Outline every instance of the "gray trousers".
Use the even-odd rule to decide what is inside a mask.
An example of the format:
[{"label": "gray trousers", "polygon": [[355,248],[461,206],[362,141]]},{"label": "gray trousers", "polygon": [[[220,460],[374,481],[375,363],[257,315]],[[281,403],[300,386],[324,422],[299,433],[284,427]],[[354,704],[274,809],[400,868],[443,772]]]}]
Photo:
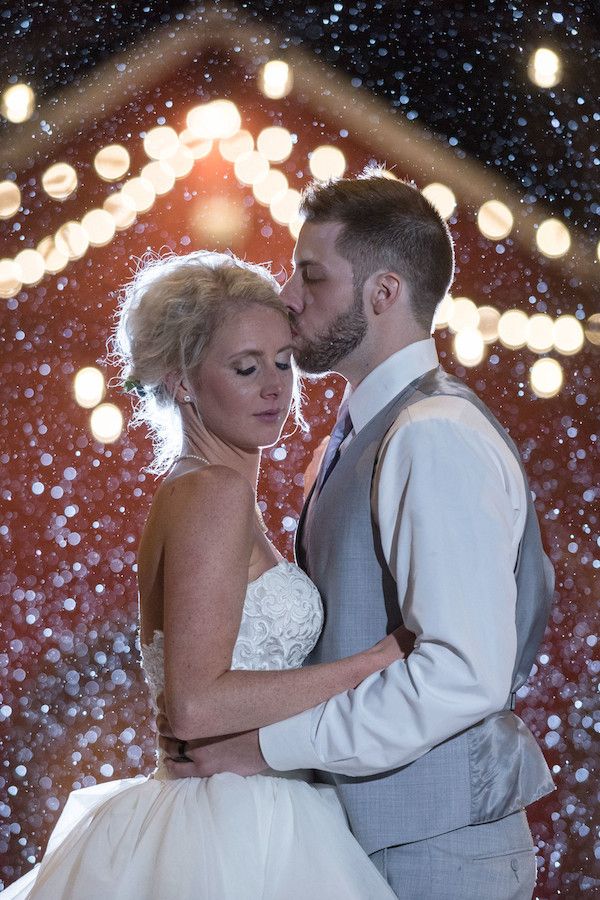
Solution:
[{"label": "gray trousers", "polygon": [[524,811],[520,811],[495,822],[461,828],[432,838],[382,849],[371,855],[371,859],[401,900],[531,900],[536,880],[536,864],[532,838]]}]

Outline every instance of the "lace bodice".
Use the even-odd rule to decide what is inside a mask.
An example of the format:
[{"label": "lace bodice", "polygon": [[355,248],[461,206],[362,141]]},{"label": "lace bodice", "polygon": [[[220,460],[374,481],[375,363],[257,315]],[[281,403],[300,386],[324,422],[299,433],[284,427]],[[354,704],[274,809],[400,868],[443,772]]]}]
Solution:
[{"label": "lace bodice", "polygon": [[[295,565],[283,560],[248,584],[239,632],[234,648],[231,668],[251,670],[286,669],[299,667],[315,645],[323,624],[323,609],[318,591],[305,573]],[[156,630],[151,644],[141,646],[143,664],[155,706],[157,697],[164,687],[164,637],[162,632]]]}]

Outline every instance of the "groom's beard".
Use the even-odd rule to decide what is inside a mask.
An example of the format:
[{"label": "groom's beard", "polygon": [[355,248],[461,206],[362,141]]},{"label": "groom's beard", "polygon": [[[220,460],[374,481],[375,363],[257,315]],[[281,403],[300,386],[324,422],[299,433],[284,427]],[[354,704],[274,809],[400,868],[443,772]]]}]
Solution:
[{"label": "groom's beard", "polygon": [[[341,313],[325,330],[295,349],[294,356],[301,371],[307,374],[319,374],[335,370],[336,366],[361,344],[367,333],[368,325],[363,306],[362,285],[355,291],[353,305],[345,312]],[[292,316],[292,326],[294,321]]]}]

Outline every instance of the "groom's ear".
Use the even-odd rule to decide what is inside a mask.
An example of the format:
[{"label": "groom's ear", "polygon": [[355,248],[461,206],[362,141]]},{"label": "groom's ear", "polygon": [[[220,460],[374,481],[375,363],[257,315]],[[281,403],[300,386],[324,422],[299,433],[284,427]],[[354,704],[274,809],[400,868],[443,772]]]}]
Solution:
[{"label": "groom's ear", "polygon": [[406,293],[406,288],[404,280],[397,274],[393,272],[375,273],[372,277],[373,281],[370,292],[371,298],[371,304],[375,315],[380,315],[399,302],[403,300]]}]

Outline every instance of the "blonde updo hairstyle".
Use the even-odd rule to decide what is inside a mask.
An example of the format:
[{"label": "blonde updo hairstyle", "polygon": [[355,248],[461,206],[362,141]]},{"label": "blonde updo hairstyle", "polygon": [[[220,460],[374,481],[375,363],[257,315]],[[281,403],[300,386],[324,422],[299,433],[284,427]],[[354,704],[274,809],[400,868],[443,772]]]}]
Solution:
[{"label": "blonde updo hairstyle", "polygon": [[[182,451],[182,418],[174,395],[180,379],[198,366],[213,335],[232,315],[256,305],[273,309],[288,319],[287,311],[279,298],[280,286],[266,267],[245,262],[232,255],[206,251],[196,251],[183,256],[150,254],[143,258],[133,278],[124,288],[116,315],[116,326],[109,342],[110,351],[108,361],[120,367],[120,378],[138,384],[138,397],[131,421],[132,426],[147,425],[153,443],[154,459],[146,470],[157,475],[165,474]],[[293,400],[297,419],[300,423],[298,386]]]}]

